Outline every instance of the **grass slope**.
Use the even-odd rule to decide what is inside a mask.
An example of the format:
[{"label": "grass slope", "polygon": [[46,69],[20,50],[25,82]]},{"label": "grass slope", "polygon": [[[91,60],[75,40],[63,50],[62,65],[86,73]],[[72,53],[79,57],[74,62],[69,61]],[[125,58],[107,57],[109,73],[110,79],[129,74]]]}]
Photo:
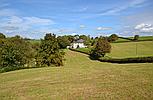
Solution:
[{"label": "grass slope", "polygon": [[134,100],[149,100],[153,99],[153,63],[139,64],[118,64],[104,63],[97,61],[93,61],[89,59],[87,55],[68,50],[66,53],[66,59],[64,67],[49,67],[43,68],[27,69],[15,71],[4,73],[0,73],[0,100],[94,100],[108,100],[112,99],[117,100],[125,100],[125,99],[129,100],[133,99]]}]

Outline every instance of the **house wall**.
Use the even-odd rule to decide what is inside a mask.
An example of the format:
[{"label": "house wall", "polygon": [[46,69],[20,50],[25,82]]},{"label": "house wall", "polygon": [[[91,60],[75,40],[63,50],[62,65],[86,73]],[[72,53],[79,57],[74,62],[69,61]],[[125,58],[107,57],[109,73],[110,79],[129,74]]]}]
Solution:
[{"label": "house wall", "polygon": [[71,47],[75,49],[79,46],[79,48],[83,48],[87,47],[83,44],[85,43],[73,43],[72,42]]}]

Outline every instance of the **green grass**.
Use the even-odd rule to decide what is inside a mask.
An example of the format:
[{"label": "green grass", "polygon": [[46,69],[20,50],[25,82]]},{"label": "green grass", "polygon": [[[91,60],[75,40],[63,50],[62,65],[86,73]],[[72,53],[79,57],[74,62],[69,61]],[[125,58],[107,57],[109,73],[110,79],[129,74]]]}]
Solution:
[{"label": "green grass", "polygon": [[[153,36],[141,36],[137,39],[140,41],[153,41]],[[112,43],[119,43],[128,42],[132,42],[132,41],[127,39],[117,38],[119,39]],[[135,37],[128,37],[126,38],[132,39]]]},{"label": "green grass", "polygon": [[68,50],[66,52],[66,57],[65,65],[61,67],[51,67],[41,68],[27,69],[9,72],[4,73],[0,73],[0,100],[111,100],[109,99],[118,100],[153,100],[153,63],[137,64],[118,64],[104,63],[97,61],[90,60],[88,56],[84,54]]},{"label": "green grass", "polygon": [[89,53],[91,49],[89,48],[77,48],[77,50],[84,52],[85,52]]},{"label": "green grass", "polygon": [[120,38],[117,38],[119,39],[114,42],[114,43],[127,42],[131,42],[131,40],[124,39]]},{"label": "green grass", "polygon": [[41,41],[42,40],[26,40],[33,44],[39,44]]},{"label": "green grass", "polygon": [[153,41],[145,41],[141,42],[134,42],[118,43],[112,43],[112,49],[110,54],[106,54],[109,56],[115,58],[115,57],[120,58],[135,57],[142,57],[149,56],[153,56]]},{"label": "green grass", "polygon": [[[136,57],[140,57],[153,56],[153,41],[142,41],[140,42],[132,42],[116,43],[111,43],[112,49],[111,48],[111,53],[105,54],[108,56],[114,58],[121,58]],[[92,49],[90,48],[79,48],[78,50],[86,52],[88,52]]]},{"label": "green grass", "polygon": [[138,40],[153,40],[153,36],[142,36],[141,38],[140,36]]}]

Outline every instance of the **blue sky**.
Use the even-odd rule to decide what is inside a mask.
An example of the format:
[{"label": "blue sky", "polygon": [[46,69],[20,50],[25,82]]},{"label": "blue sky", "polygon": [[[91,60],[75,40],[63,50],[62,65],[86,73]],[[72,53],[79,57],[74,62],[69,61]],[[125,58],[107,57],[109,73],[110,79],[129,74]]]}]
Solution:
[{"label": "blue sky", "polygon": [[45,33],[54,33],[58,35],[67,35],[84,34],[92,36],[109,35],[113,33],[123,36],[131,36],[135,34],[144,35],[153,35],[153,0],[0,0],[0,32],[4,33],[8,36],[20,35],[23,37],[34,38],[38,39],[43,37]]}]

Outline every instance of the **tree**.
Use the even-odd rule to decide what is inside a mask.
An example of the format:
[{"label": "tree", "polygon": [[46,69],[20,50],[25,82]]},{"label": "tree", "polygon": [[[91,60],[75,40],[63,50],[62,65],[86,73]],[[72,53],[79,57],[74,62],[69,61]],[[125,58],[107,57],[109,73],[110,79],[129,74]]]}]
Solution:
[{"label": "tree", "polygon": [[134,37],[134,41],[138,41],[139,37],[139,35],[135,35]]},{"label": "tree", "polygon": [[108,40],[109,42],[113,42],[117,40],[118,38],[119,37],[115,34],[112,34],[112,35],[108,37]]},{"label": "tree", "polygon": [[3,39],[7,37],[2,33],[0,33],[0,39]]},{"label": "tree", "polygon": [[70,41],[69,41],[67,36],[60,36],[56,39],[58,39],[58,44],[59,42],[60,49],[64,49],[68,46],[70,45]]},{"label": "tree", "polygon": [[58,41],[55,34],[53,34],[49,33],[51,34],[46,34],[46,37],[45,35],[44,40],[41,40],[40,47],[38,50],[38,52],[36,58],[36,62],[39,67],[48,66],[53,66],[51,65],[59,66],[63,65],[63,60],[64,52],[60,50],[60,48],[58,42]]},{"label": "tree", "polygon": [[30,61],[31,61],[33,53],[32,52],[31,45],[19,36],[14,36],[16,37],[13,37],[1,40],[2,42],[1,41],[0,52],[0,66],[4,68],[5,67],[9,67],[11,69],[12,67],[12,69],[16,67],[24,67],[24,65],[28,63]]},{"label": "tree", "polygon": [[90,56],[95,59],[96,59],[102,56],[103,57],[104,57],[106,53],[110,53],[111,49],[111,46],[106,37],[102,37],[98,38],[98,40],[95,46],[91,51]]}]

